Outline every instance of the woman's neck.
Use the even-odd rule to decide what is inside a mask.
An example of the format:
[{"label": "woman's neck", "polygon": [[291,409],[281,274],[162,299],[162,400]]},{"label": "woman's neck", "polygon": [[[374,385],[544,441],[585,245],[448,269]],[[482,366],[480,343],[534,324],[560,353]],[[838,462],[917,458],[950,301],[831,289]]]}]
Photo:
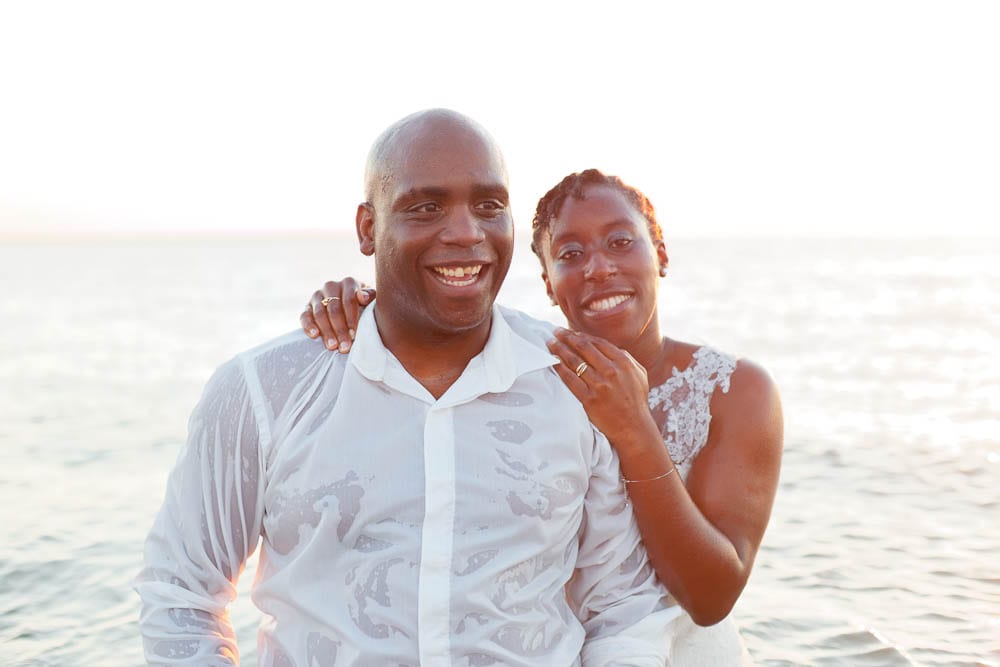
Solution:
[{"label": "woman's neck", "polygon": [[670,369],[670,352],[673,346],[673,340],[661,335],[657,317],[655,312],[648,326],[637,339],[625,348],[634,359],[646,369],[649,386],[653,387],[665,381]]},{"label": "woman's neck", "polygon": [[671,352],[675,345],[674,341],[668,337],[662,336],[651,346],[635,351],[629,350],[630,354],[646,369],[648,382],[651,388],[663,383],[670,374],[673,366]]}]

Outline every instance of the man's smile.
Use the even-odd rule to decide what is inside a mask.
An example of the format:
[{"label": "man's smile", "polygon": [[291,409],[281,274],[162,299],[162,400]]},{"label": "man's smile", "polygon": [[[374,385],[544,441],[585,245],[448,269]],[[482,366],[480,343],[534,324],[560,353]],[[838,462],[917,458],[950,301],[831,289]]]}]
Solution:
[{"label": "man's smile", "polygon": [[462,287],[471,285],[478,281],[483,264],[472,264],[464,266],[434,266],[430,267],[433,273],[440,283],[453,287]]}]

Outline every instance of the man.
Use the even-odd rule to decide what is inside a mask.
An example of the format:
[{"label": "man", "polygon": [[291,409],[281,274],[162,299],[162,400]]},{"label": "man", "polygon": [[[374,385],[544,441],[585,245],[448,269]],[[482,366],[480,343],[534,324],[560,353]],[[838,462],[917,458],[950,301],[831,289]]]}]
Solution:
[{"label": "man", "polygon": [[578,665],[608,665],[661,665],[669,648],[666,626],[677,614],[650,570],[620,484],[613,452],[552,369],[542,324],[493,304],[512,257],[513,233],[503,158],[491,138],[473,121],[451,111],[433,110],[410,115],[388,129],[373,145],[365,172],[366,202],[357,207],[357,230],[361,251],[374,257],[380,298],[362,317],[350,355],[333,355],[298,331],[240,355],[216,371],[191,419],[189,439],[169,482],[166,500],[146,544],[146,565],[136,584],[145,606],[140,620],[148,660],[154,664],[236,664],[239,654],[225,613],[244,563],[263,537],[254,601],[265,615],[258,640],[261,666],[406,665]]}]

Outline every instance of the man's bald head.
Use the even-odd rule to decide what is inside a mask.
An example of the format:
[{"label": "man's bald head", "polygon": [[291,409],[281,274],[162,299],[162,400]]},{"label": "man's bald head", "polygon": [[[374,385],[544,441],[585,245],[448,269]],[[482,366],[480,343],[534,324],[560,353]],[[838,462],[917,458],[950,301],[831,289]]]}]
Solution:
[{"label": "man's bald head", "polygon": [[[478,123],[465,115],[449,109],[438,108],[420,111],[404,117],[385,130],[374,142],[369,152],[365,168],[364,191],[367,204],[376,208],[379,200],[389,189],[395,175],[401,164],[416,157],[412,152],[420,150],[419,141],[437,139],[453,141],[456,137],[482,142],[494,152],[499,162],[503,165],[503,157],[496,143],[487,131]],[[461,151],[461,142],[456,142],[455,149]],[[504,166],[504,179],[507,171]]]}]

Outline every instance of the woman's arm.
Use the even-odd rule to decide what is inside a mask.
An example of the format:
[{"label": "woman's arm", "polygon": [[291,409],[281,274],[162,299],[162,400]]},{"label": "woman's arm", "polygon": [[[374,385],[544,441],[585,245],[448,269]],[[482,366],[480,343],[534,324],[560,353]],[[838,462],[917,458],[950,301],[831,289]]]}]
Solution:
[{"label": "woman's arm", "polygon": [[[648,408],[646,372],[630,355],[600,338],[560,330],[549,348],[564,361],[556,370],[586,409],[591,421],[604,432],[618,453],[621,469],[650,560],[661,580],[699,625],[713,625],[729,614],[747,581],[770,515],[778,481],[783,435],[783,425],[779,395],[771,379],[759,366],[741,360],[732,377],[729,394],[718,394],[712,398],[712,421],[707,444],[693,464],[686,488],[676,471]],[[578,377],[576,371],[583,360],[589,365]]]}]

